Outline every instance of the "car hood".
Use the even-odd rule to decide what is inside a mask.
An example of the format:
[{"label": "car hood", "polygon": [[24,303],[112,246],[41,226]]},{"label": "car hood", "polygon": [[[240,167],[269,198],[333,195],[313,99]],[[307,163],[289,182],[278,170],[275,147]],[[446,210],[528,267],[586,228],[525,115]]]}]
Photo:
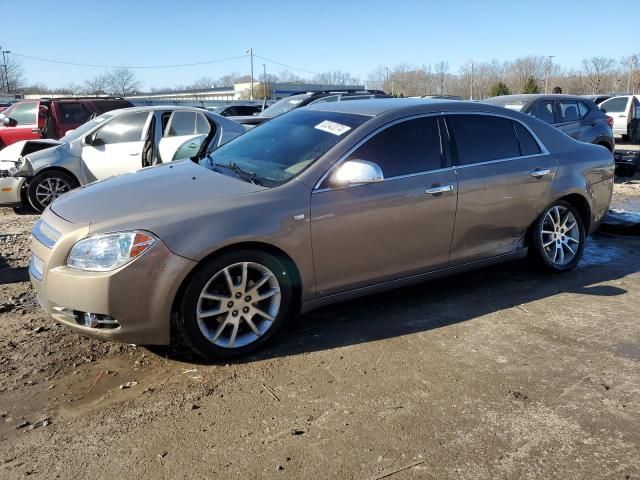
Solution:
[{"label": "car hood", "polygon": [[164,217],[178,215],[184,218],[207,209],[208,205],[215,204],[226,198],[253,193],[266,188],[214,172],[189,160],[151,167],[92,183],[63,195],[50,206],[51,210],[60,217],[73,223],[91,224],[106,223],[110,225],[133,223],[140,225],[151,225],[160,221]]}]

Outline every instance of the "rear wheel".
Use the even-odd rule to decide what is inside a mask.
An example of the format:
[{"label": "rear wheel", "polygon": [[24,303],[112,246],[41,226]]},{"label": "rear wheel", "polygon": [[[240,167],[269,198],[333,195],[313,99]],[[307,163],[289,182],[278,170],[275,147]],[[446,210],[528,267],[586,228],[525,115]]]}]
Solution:
[{"label": "rear wheel", "polygon": [[583,256],[586,234],[583,221],[577,209],[567,202],[559,201],[551,205],[540,216],[533,227],[531,242],[531,253],[536,261],[546,269],[557,272],[563,272],[573,269]]},{"label": "rear wheel", "polygon": [[27,195],[29,202],[34,209],[41,213],[53,201],[63,194],[77,187],[78,183],[71,175],[58,171],[48,171],[36,175],[29,183],[27,191]]},{"label": "rear wheel", "polygon": [[245,355],[259,348],[272,337],[296,312],[293,292],[292,277],[278,258],[260,251],[246,250],[224,254],[204,265],[191,280],[187,287],[176,318],[177,332],[190,349],[204,358],[215,359],[231,358]]}]

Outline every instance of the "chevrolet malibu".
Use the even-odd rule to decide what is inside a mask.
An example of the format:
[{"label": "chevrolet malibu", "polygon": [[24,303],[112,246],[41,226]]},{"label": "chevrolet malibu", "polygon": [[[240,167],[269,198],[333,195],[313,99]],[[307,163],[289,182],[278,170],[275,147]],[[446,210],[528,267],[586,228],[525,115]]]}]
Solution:
[{"label": "chevrolet malibu", "polygon": [[613,183],[613,157],[607,149],[577,141],[539,119],[498,107],[468,102],[397,99],[382,99],[320,104],[299,109],[276,118],[230,141],[197,163],[187,160],[123,175],[67,193],[48,207],[33,229],[30,275],[41,306],[56,320],[84,335],[137,344],[184,343],[201,356],[215,359],[243,355],[262,346],[298,314],[320,306],[490,264],[529,256],[552,273],[570,271],[581,260],[587,235],[597,227],[609,206]]}]

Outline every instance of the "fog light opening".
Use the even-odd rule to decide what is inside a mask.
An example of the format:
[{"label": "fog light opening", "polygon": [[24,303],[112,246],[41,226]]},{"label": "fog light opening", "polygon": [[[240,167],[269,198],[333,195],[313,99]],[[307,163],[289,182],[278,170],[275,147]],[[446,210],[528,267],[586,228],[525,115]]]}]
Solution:
[{"label": "fog light opening", "polygon": [[116,320],[110,316],[106,315],[87,312],[75,311],[75,317],[76,321],[79,325],[90,328],[105,329],[114,329],[120,326]]}]

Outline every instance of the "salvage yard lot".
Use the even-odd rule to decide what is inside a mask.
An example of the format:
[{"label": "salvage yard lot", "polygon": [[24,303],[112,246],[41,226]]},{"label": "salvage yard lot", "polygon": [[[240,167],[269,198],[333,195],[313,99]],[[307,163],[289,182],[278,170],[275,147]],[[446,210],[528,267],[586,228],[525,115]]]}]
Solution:
[{"label": "salvage yard lot", "polygon": [[[22,478],[26,473],[37,478],[377,478],[387,475],[397,478],[638,478],[640,474],[640,294],[640,238],[597,234],[589,240],[584,258],[576,270],[560,276],[532,271],[525,262],[516,262],[335,305],[303,316],[279,343],[242,362],[206,366],[170,349],[153,349],[99,342],[77,336],[42,316],[27,280],[28,233],[37,216],[0,209],[0,478]],[[640,180],[618,179],[612,205],[639,210]]]}]

